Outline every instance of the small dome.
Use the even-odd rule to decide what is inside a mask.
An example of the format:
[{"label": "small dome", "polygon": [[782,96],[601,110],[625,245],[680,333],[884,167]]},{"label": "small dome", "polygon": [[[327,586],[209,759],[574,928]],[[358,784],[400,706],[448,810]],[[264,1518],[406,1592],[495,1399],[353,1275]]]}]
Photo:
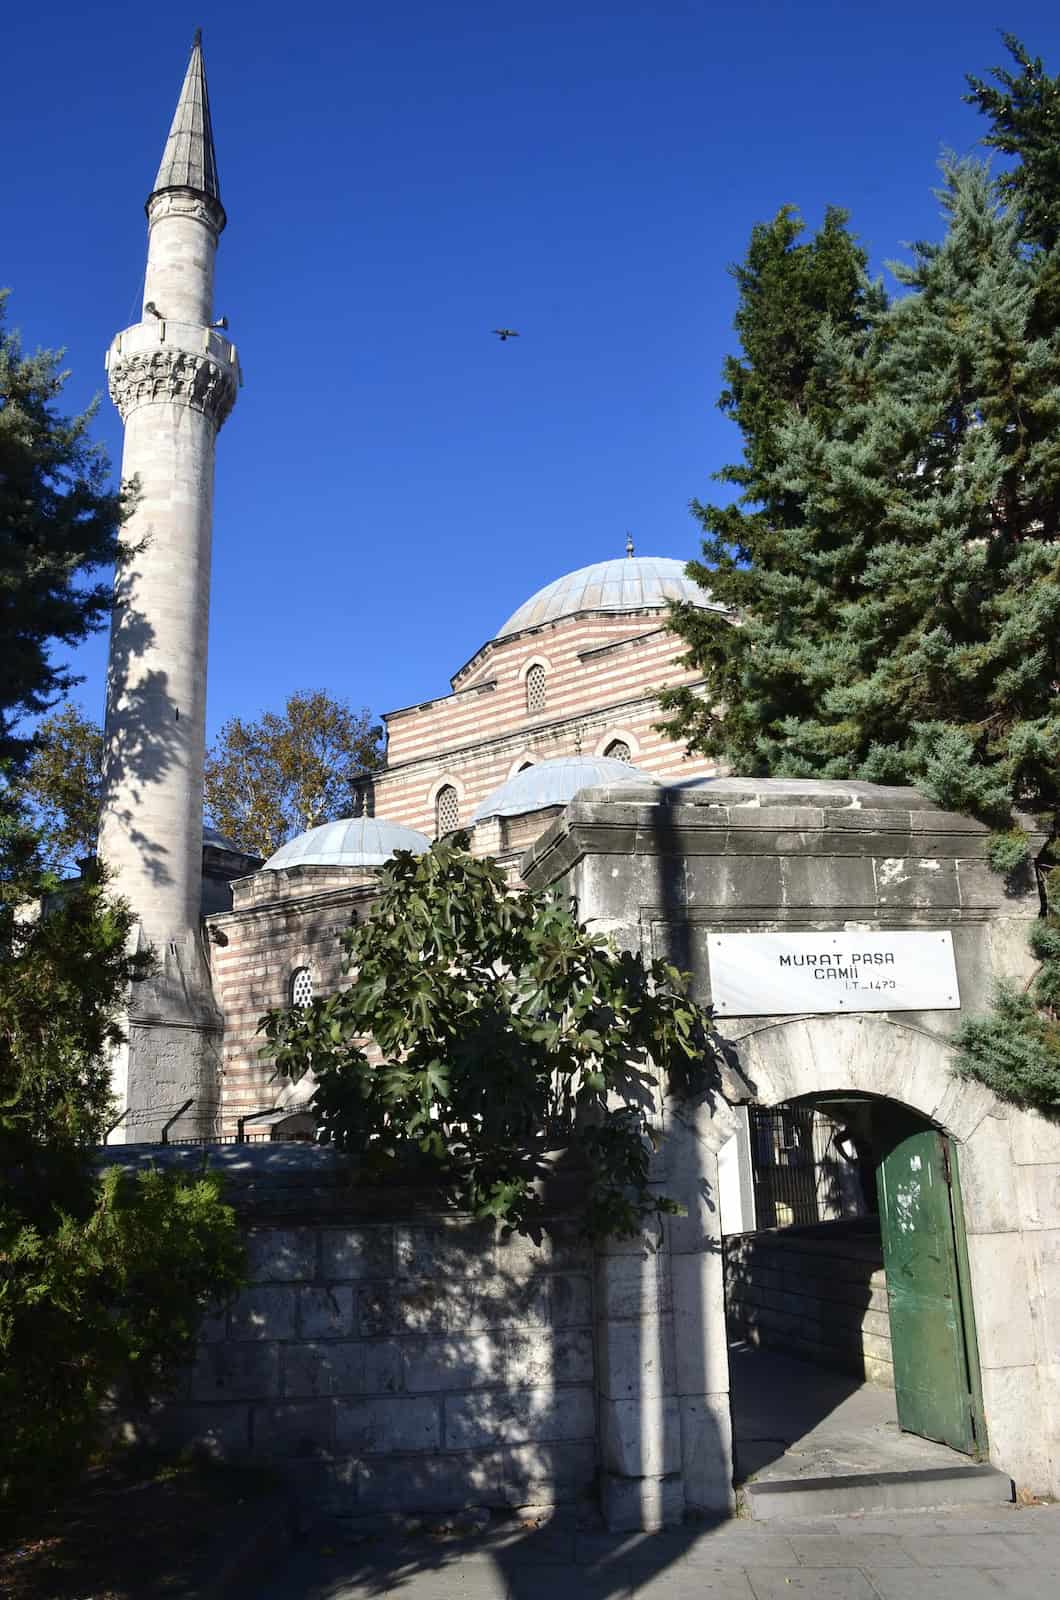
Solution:
[{"label": "small dome", "polygon": [[369,867],[382,865],[401,849],[420,855],[430,848],[430,840],[420,832],[378,818],[362,817],[338,820],[315,827],[287,842],[268,859],[260,870],[282,870],[303,866]]},{"label": "small dome", "polygon": [[624,612],[650,608],[662,609],[671,600],[682,600],[707,609],[724,610],[708,593],[690,581],[685,574],[685,563],[674,558],[629,556],[611,559],[584,567],[555,580],[541,589],[516,610],[498,632],[497,637],[502,638],[535,626],[584,611]]},{"label": "small dome", "polygon": [[625,762],[601,756],[597,757],[562,757],[544,761],[523,770],[498,787],[477,806],[471,817],[472,825],[488,818],[519,815],[566,804],[584,789],[600,786],[656,785],[657,779]]}]

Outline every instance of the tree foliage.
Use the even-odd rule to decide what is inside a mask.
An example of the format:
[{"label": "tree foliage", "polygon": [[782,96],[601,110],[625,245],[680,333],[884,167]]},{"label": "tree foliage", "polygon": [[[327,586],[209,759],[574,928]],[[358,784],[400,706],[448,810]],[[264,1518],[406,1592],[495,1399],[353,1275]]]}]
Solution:
[{"label": "tree foliage", "polygon": [[1000,174],[997,188],[1018,216],[1021,236],[1031,245],[1049,254],[1060,241],[1060,75],[1051,78],[1039,57],[1032,57],[1020,40],[1011,33],[1003,33],[1002,37],[1018,71],[998,66],[991,69],[994,85],[969,73],[967,100],[988,118],[989,128],[982,143],[1016,160],[1013,166]]},{"label": "tree foliage", "polygon": [[75,646],[106,621],[113,593],[108,579],[96,577],[116,559],[119,530],[130,496],[110,487],[107,454],[88,436],[95,405],[76,417],[64,416],[59,403],[68,374],[61,369],[61,352],[43,350],[24,356],[18,335],[3,327],[4,294],[0,294],[0,637],[3,651],[0,681],[0,764],[26,758],[30,739],[18,730],[22,717],[46,711],[77,679],[52,655],[56,646]]},{"label": "tree foliage", "polygon": [[44,865],[52,871],[69,873],[96,849],[102,788],[103,731],[72,703],[66,703],[43,719],[36,728],[31,754],[17,781],[17,787],[28,806],[34,825],[40,836]]},{"label": "tree foliage", "polygon": [[690,563],[688,573],[744,622],[740,630],[691,605],[673,606],[672,625],[687,647],[687,660],[706,680],[706,695],[688,687],[664,691],[660,703],[672,714],[666,730],[695,749],[750,773],[766,770],[766,757],[757,749],[761,728],[795,708],[810,710],[813,690],[785,665],[783,651],[769,650],[770,677],[759,678],[748,694],[748,665],[758,654],[760,618],[780,618],[796,638],[803,613],[826,615],[831,597],[793,560],[804,519],[802,497],[784,477],[787,426],[794,417],[827,432],[843,399],[833,391],[833,375],[822,346],[831,338],[847,338],[855,349],[863,344],[884,296],[865,280],[866,256],[846,226],[846,213],[831,207],[820,230],[809,240],[794,208],[785,206],[771,222],[755,226],[745,260],[732,269],[740,291],[735,323],[743,353],[725,360],[720,408],[739,426],[744,446],[744,460],[720,469],[716,480],[740,490],[734,504],[693,502],[692,509],[704,532],[703,561]]},{"label": "tree foliage", "polygon": [[[988,141],[1019,159],[998,181],[976,161],[945,160],[940,197],[946,231],[940,243],[915,245],[911,261],[892,267],[903,293],[891,302],[863,280],[846,317],[827,314],[812,329],[813,354],[794,393],[774,374],[786,337],[778,317],[766,321],[765,351],[749,346],[746,328],[762,321],[759,279],[744,272],[739,320],[746,360],[760,377],[769,402],[734,412],[746,436],[740,504],[699,510],[708,536],[693,575],[733,608],[729,626],[679,607],[673,620],[706,683],[706,695],[670,694],[671,731],[742,771],[916,784],[946,808],[968,812],[996,825],[990,856],[997,869],[1011,874],[1029,855],[1013,811],[1036,812],[1054,835],[1060,800],[1060,304],[1055,220],[1060,214],[1060,86],[1012,40],[1020,74],[1001,73],[997,92],[972,79],[972,99],[992,118]],[[958,1065],[1027,1103],[1060,1109],[1053,993],[1060,985],[1049,955],[1028,996],[1003,993],[993,1017],[964,1030]]]},{"label": "tree foliage", "polygon": [[268,856],[294,835],[325,822],[352,814],[356,779],[380,766],[380,731],[367,710],[354,711],[348,703],[318,689],[290,694],[282,713],[265,712],[255,722],[234,718],[225,724],[205,763],[205,797],[207,813],[213,825],[247,852]]},{"label": "tree foliage", "polygon": [[127,954],[133,914],[107,893],[101,870],[58,887],[41,869],[34,835],[13,813],[8,795],[0,828],[0,1502],[53,1491],[62,1475],[76,1470],[100,1435],[102,1402],[116,1385],[136,1400],[164,1386],[176,1363],[187,1354],[205,1308],[240,1282],[241,1253],[232,1212],[222,1202],[217,1180],[150,1173],[136,1180],[93,1167],[93,1152],[115,1112],[110,1086],[110,1054],[123,1038],[119,1019],[128,986],[148,973],[149,957]]},{"label": "tree foliage", "polygon": [[211,1173],[190,1179],[150,1169],[134,1179],[111,1167],[84,1190],[83,1202],[69,1210],[56,1209],[46,1223],[26,1224],[11,1204],[0,1205],[0,1503],[38,1500],[81,1466],[100,1438],[103,1407],[116,1390],[129,1405],[144,1404],[167,1390],[179,1365],[190,1357],[204,1312],[242,1282],[242,1252],[233,1211],[222,1203],[219,1180]]},{"label": "tree foliage", "polygon": [[[325,1138],[357,1156],[362,1176],[413,1170],[429,1176],[466,1210],[524,1232],[539,1227],[546,1207],[537,1185],[551,1152],[563,1149],[583,1163],[587,1185],[585,1223],[590,1234],[630,1233],[646,1213],[675,1209],[649,1182],[657,1071],[673,1090],[713,1086],[718,1062],[707,1015],[686,994],[686,980],[673,966],[616,949],[581,925],[568,905],[529,890],[512,892],[497,864],[470,856],[465,835],[457,835],[420,856],[399,852],[381,874],[379,898],[367,920],[344,935],[349,986],[306,1007],[271,1013],[263,1022],[265,1052],[282,1075],[298,1078],[311,1069],[317,1084],[313,1101]],[[373,1061],[365,1045],[371,1038],[381,1059]]]}]

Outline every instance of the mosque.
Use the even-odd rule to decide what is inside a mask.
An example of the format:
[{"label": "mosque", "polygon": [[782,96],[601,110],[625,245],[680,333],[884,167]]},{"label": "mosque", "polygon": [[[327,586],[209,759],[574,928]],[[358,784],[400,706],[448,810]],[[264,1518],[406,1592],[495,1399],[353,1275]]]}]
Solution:
[{"label": "mosque", "polygon": [[475,853],[496,855],[514,875],[523,850],[581,789],[615,780],[628,784],[710,775],[715,769],[658,732],[661,686],[694,683],[667,625],[668,603],[675,598],[722,613],[673,558],[638,556],[628,536],[625,553],[552,580],[517,608],[455,673],[447,693],[386,713],[386,761],[354,797],[358,815],[309,830],[262,863],[201,826],[213,470],[217,436],[243,381],[235,348],[212,314],[213,263],[226,218],[220,194],[202,49],[196,40],[148,207],[149,239],[142,319],[116,337],[106,358],[110,391],[125,423],[123,478],[139,475],[143,495],[123,535],[137,553],[119,572],[109,663],[106,768],[101,851],[140,916],[142,937],[161,953],[162,971],[137,994],[118,1080],[125,1115],[114,1136],[127,1141],[232,1131],[251,1116],[258,1132],[281,1121],[277,1087],[257,1058],[256,1023],[266,1010],[327,992],[341,981],[339,933],[372,896],[379,869],[398,849],[426,850],[432,838],[468,828]]},{"label": "mosque", "polygon": [[[881,1427],[929,1449],[931,1465],[848,1474],[746,1484],[757,1515],[783,1515],[784,1495],[841,1485],[843,1510],[1060,1494],[1060,1130],[953,1074],[953,1036],[1001,977],[1025,986],[1033,971],[1026,933],[1040,913],[1035,880],[1005,882],[990,869],[987,828],[909,789],[852,782],[721,777],[658,733],[660,686],[695,683],[666,627],[672,598],[727,615],[670,559],[627,552],[545,583],[454,674],[448,692],[388,713],[386,766],[362,783],[354,816],[311,829],[261,862],[202,826],[214,450],[242,383],[238,353],[213,309],[213,262],[224,225],[201,46],[197,37],[152,192],[142,316],[110,344],[108,386],[125,425],[122,476],[142,486],[118,566],[109,660],[100,851],[158,959],[155,976],[133,986],[113,1084],[122,1109],[111,1160],[154,1163],[166,1139],[212,1141],[209,1161],[247,1177],[267,1226],[253,1231],[254,1283],[204,1334],[189,1403],[178,1408],[172,1440],[279,1462],[301,1490],[346,1512],[546,1503],[596,1492],[610,1528],[625,1530],[732,1511],[734,1470],[729,1341],[733,1336],[861,1376],[894,1394]],[[667,1192],[682,1209],[654,1234],[582,1255],[529,1250],[453,1219],[400,1211],[401,1196],[362,1195],[329,1149],[276,1142],[311,1127],[304,1084],[283,1092],[256,1055],[261,1013],[332,991],[341,981],[340,931],[369,910],[386,860],[459,829],[531,888],[557,887],[621,947],[675,960],[723,1032],[725,1063],[716,1089],[693,1101],[656,1082],[651,1092]],[[911,1485],[912,1500],[878,1499],[888,1479]],[[263,1143],[231,1149],[216,1141],[242,1129]],[[500,1267],[519,1292],[495,1293]]]}]

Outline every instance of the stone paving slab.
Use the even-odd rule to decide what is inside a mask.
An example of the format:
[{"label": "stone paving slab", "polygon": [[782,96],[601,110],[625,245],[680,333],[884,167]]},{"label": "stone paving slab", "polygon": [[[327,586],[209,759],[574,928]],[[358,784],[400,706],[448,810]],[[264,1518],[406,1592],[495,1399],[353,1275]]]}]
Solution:
[{"label": "stone paving slab", "polygon": [[683,1564],[719,1567],[770,1567],[793,1568],[799,1566],[797,1557],[790,1539],[745,1523],[739,1523],[731,1529],[726,1525],[693,1539],[688,1545],[681,1559]]},{"label": "stone paving slab", "polygon": [[798,1596],[813,1597],[813,1600],[879,1600],[864,1573],[852,1567],[806,1568],[787,1571],[771,1568],[749,1567],[746,1572],[756,1600],[791,1600]]},{"label": "stone paving slab", "polygon": [[575,1516],[562,1513],[542,1525],[494,1524],[482,1537],[448,1541],[414,1535],[350,1533],[339,1528],[317,1530],[268,1583],[255,1585],[252,1600],[803,1600],[1047,1600],[1060,1595],[1060,1507],[1013,1508],[990,1515],[912,1512],[761,1524],[736,1519],[711,1527],[695,1523],[656,1534],[613,1535],[578,1525]]},{"label": "stone paving slab", "polygon": [[913,1557],[902,1549],[893,1537],[881,1534],[835,1532],[827,1534],[792,1534],[790,1542],[800,1563],[813,1568],[881,1565],[914,1566]]},{"label": "stone paving slab", "polygon": [[633,1589],[634,1600],[756,1600],[746,1573],[736,1569],[713,1569],[697,1565],[646,1575],[640,1572],[636,1577]]},{"label": "stone paving slab", "polygon": [[[865,1575],[881,1600],[1001,1600],[1002,1593],[1011,1593],[1006,1583],[1004,1592],[990,1572],[964,1568],[889,1567],[867,1569]],[[1045,1592],[1039,1590],[1034,1600],[1046,1600]]]},{"label": "stone paving slab", "polygon": [[958,1536],[937,1535],[926,1537],[907,1537],[901,1541],[918,1565],[971,1567],[984,1569],[1020,1566],[1026,1564],[1027,1556],[1019,1549],[1022,1539],[1004,1534],[962,1534]]},{"label": "stone paving slab", "polygon": [[1060,1566],[1052,1567],[1029,1567],[1020,1572],[990,1573],[997,1587],[1002,1590],[1007,1600],[1050,1600],[1060,1594]]},{"label": "stone paving slab", "polygon": [[601,1575],[572,1567],[557,1571],[541,1567],[521,1567],[513,1570],[508,1576],[506,1592],[510,1600],[628,1600],[632,1592],[632,1581],[629,1573]]}]

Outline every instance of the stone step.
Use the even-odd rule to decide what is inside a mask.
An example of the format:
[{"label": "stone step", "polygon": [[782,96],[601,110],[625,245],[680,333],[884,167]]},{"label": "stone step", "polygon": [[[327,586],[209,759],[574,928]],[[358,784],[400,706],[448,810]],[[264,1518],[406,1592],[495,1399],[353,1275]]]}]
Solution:
[{"label": "stone step", "polygon": [[742,1491],[754,1520],[787,1519],[800,1516],[910,1509],[944,1508],[964,1505],[1010,1503],[1014,1497],[1012,1481],[1005,1474],[987,1464],[816,1477],[798,1477],[745,1483]]}]

